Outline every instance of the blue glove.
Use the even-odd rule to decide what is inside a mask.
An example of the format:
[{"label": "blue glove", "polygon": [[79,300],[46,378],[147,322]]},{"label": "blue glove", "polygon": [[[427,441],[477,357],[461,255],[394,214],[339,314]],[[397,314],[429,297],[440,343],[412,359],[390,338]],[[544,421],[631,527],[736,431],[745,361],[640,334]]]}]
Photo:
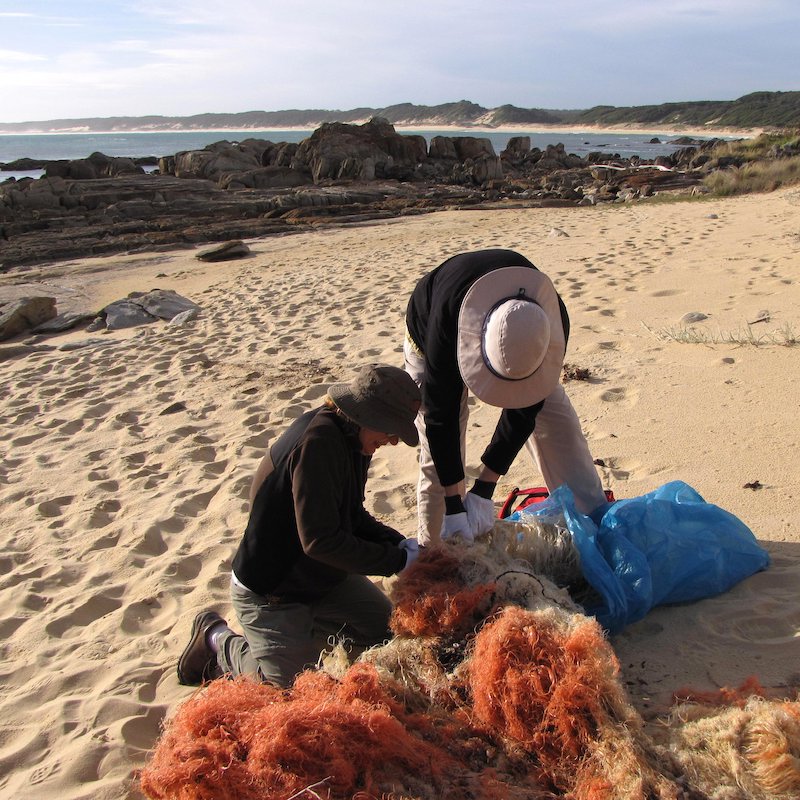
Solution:
[{"label": "blue glove", "polygon": [[418,539],[411,537],[413,538],[408,538],[399,543],[398,547],[406,552],[406,564],[400,572],[406,571],[417,558],[419,554],[419,548]]},{"label": "blue glove", "polygon": [[492,500],[484,498],[471,491],[466,494],[464,503],[473,539],[489,531],[493,528],[496,517],[496,513],[494,504]]},{"label": "blue glove", "polygon": [[444,518],[441,534],[442,542],[452,538],[459,537],[468,543],[472,543],[474,538],[470,527],[470,525],[466,511],[454,514],[446,514]]}]

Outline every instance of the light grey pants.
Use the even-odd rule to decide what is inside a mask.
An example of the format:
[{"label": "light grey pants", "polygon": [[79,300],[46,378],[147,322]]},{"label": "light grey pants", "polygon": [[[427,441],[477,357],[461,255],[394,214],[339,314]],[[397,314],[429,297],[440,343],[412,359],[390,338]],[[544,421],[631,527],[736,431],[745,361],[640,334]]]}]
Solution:
[{"label": "light grey pants", "polygon": [[349,575],[346,579],[317,602],[311,604],[275,602],[231,582],[232,603],[244,635],[226,634],[220,638],[218,662],[223,671],[235,675],[246,674],[282,687],[289,687],[298,673],[317,665],[321,651],[339,639],[346,639],[352,657],[369,647],[391,639],[388,623],[392,608],[391,603],[379,587],[365,576]]},{"label": "light grey pants", "polygon": [[[535,430],[524,446],[542,475],[547,490],[552,491],[562,484],[567,484],[574,495],[577,509],[586,515],[606,501],[601,483],[575,410],[561,384],[557,384],[537,416]],[[444,491],[439,481],[431,455],[421,411],[415,420],[420,440],[418,488],[418,539],[421,544],[439,542],[444,513]],[[420,387],[424,374],[424,360],[406,337],[404,344],[405,369]],[[459,414],[460,443],[462,462],[466,465],[466,433],[469,414],[466,387],[461,398]],[[460,488],[463,496],[465,488],[463,484]]]}]

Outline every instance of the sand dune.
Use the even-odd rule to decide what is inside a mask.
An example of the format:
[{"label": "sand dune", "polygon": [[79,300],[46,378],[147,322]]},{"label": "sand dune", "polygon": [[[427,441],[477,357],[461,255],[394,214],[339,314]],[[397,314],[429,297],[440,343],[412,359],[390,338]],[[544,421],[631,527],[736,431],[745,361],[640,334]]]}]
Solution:
[{"label": "sand dune", "polygon": [[[201,317],[180,327],[161,324],[108,334],[74,332],[37,341],[51,348],[21,354],[23,339],[0,346],[2,547],[0,551],[0,796],[67,800],[139,797],[135,776],[159,734],[161,721],[193,691],[178,685],[174,667],[196,611],[208,605],[228,614],[229,563],[246,520],[246,496],[252,473],[269,443],[292,419],[317,404],[329,383],[347,378],[364,361],[402,362],[402,320],[409,292],[418,277],[455,252],[497,246],[518,249],[552,277],[573,318],[567,362],[590,370],[590,379],[567,384],[605,484],[620,498],[634,497],[678,478],[747,523],[774,559],[771,567],[721,596],[690,605],[657,609],[613,639],[634,705],[650,717],[666,710],[672,691],[686,684],[702,690],[737,685],[751,674],[770,687],[800,686],[800,503],[798,367],[800,348],[783,346],[788,331],[800,335],[800,190],[713,201],[567,209],[445,211],[415,218],[248,242],[254,255],[236,263],[204,264],[189,251],[84,260],[0,277],[0,298],[31,289],[56,292],[60,305],[95,309],[134,290],[172,289],[203,306]],[[416,454],[408,447],[382,449],[374,460],[367,502],[377,515],[410,535],[415,517]],[[496,413],[475,403],[468,439],[472,475]],[[515,486],[542,483],[532,466],[521,456],[497,491],[498,501]],[[692,312],[708,316],[694,328],[711,342],[681,343],[681,318]],[[766,309],[770,320],[753,322]]]}]

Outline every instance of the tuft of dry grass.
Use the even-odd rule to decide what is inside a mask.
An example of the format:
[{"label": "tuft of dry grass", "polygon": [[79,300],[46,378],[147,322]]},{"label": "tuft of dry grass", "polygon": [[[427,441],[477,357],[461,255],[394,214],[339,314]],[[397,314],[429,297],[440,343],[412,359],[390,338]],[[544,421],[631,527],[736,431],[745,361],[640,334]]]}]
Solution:
[{"label": "tuft of dry grass", "polygon": [[704,179],[703,183],[714,196],[727,196],[774,191],[780,188],[800,183],[800,156],[790,158],[760,161],[747,163],[738,168],[734,167],[714,171]]},{"label": "tuft of dry grass", "polygon": [[679,343],[712,345],[723,344],[760,347],[773,345],[790,347],[798,345],[800,341],[792,326],[787,323],[780,328],[762,333],[756,333],[750,324],[735,331],[724,331],[719,329],[715,332],[704,327],[688,326],[671,326],[654,329],[642,322],[646,330],[661,340],[671,340]]}]

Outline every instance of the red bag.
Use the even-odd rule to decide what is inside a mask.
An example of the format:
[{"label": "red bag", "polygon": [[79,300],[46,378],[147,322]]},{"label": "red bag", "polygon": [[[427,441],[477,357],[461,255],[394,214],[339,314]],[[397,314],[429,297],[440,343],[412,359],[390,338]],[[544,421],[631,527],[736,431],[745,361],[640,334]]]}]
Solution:
[{"label": "red bag", "polygon": [[[502,519],[507,517],[511,514],[533,504],[541,502],[550,496],[546,487],[536,487],[524,489],[514,488],[508,496],[498,514],[498,518]],[[616,501],[612,490],[608,489],[604,491],[607,501],[612,502]],[[521,497],[523,499],[514,507],[516,500]]]}]

